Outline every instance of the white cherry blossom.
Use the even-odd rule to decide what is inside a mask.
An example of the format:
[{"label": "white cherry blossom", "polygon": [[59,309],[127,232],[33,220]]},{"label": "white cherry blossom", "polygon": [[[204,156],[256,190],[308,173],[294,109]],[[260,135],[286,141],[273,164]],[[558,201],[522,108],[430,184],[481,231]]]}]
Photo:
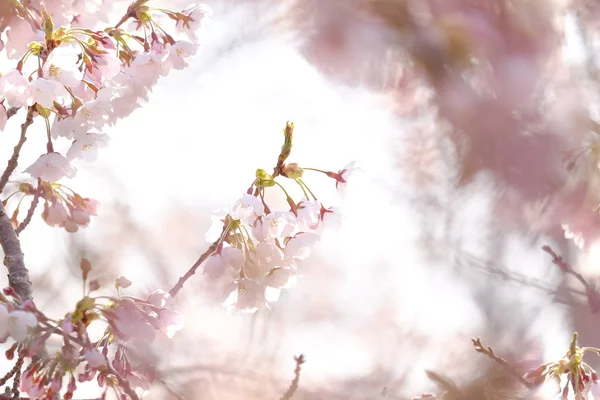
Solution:
[{"label": "white cherry blossom", "polygon": [[239,200],[237,200],[232,209],[232,217],[245,223],[250,224],[254,222],[256,218],[261,217],[264,213],[264,206],[261,200],[254,196],[248,194],[244,194]]},{"label": "white cherry blossom", "polygon": [[17,341],[21,341],[25,339],[27,334],[28,328],[32,328],[36,326],[38,322],[34,314],[28,311],[16,310],[9,312],[7,306],[0,303],[0,338],[5,337],[7,334]]},{"label": "white cherry blossom", "polygon": [[298,226],[298,222],[294,214],[288,211],[275,211],[265,216],[262,220],[257,222],[253,230],[254,236],[260,241],[274,241],[275,239],[280,240],[293,235],[296,231]]},{"label": "white cherry blossom", "polygon": [[210,256],[205,265],[204,269],[204,273],[208,275],[212,279],[216,279],[220,277],[228,270],[232,270],[234,273],[239,270],[244,262],[244,256],[241,250],[233,247],[224,247],[220,254],[214,254]]},{"label": "white cherry blossom", "polygon": [[42,68],[44,78],[58,82],[67,87],[75,87],[79,85],[83,77],[83,73],[78,70],[76,65],[77,54],[72,47],[63,45],[53,50],[48,57]]},{"label": "white cherry blossom", "polygon": [[311,248],[319,241],[319,236],[316,234],[307,232],[303,232],[298,234],[289,240],[286,245],[284,250],[285,256],[291,258],[299,260],[303,260],[309,257],[311,252]]},{"label": "white cherry blossom", "polygon": [[311,201],[304,200],[298,203],[297,213],[297,217],[299,225],[299,230],[308,230],[315,229],[319,226],[321,207],[321,203],[315,200]]},{"label": "white cherry blossom", "polygon": [[251,313],[256,311],[265,304],[264,287],[248,279],[240,279],[239,281],[235,282],[227,288],[226,292],[227,296],[223,303],[223,304],[228,310],[233,312],[240,311],[246,313]]}]

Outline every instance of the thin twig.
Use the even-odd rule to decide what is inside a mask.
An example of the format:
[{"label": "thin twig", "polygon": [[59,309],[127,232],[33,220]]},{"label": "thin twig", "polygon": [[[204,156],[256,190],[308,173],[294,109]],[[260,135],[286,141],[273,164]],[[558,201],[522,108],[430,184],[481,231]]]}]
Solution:
[{"label": "thin twig", "polygon": [[24,220],[20,223],[15,232],[17,236],[26,228],[31,221],[36,208],[38,204],[42,189],[41,183],[41,179],[38,178],[38,187],[35,192],[32,202],[29,208],[26,216]]},{"label": "thin twig", "polygon": [[507,361],[497,356],[494,352],[491,347],[484,347],[481,342],[480,338],[475,339],[471,339],[476,351],[483,354],[487,356],[501,365],[514,377],[520,382],[528,388],[532,388],[535,386],[533,384],[524,379],[524,377],[517,372]]},{"label": "thin twig", "polygon": [[29,126],[33,123],[33,119],[34,107],[32,106],[28,108],[27,116],[25,122],[21,126],[21,133],[19,141],[15,147],[13,153],[12,157],[8,161],[7,167],[0,178],[0,193],[2,192],[8,181],[10,177],[16,168],[18,164],[18,158],[20,154],[21,149],[26,140],[26,133]]},{"label": "thin twig", "polygon": [[220,238],[216,241],[210,245],[210,246],[198,259],[190,268],[185,275],[181,277],[178,281],[169,291],[170,297],[175,297],[179,291],[180,291],[187,280],[196,273],[196,271],[201,264],[205,262],[208,257],[214,253],[217,249],[217,248],[224,238],[224,235],[227,229],[228,229],[227,224],[224,224],[223,230]]},{"label": "thin twig", "polygon": [[554,252],[550,246],[546,245],[542,247],[542,250],[548,253],[552,256],[552,262],[560,268],[562,272],[567,273],[572,275],[587,289],[594,289],[585,279],[582,275],[577,272],[566,262],[564,260],[561,256]]},{"label": "thin twig", "polygon": [[299,381],[301,369],[301,365],[305,362],[305,357],[301,354],[300,356],[294,357],[295,361],[296,361],[295,376],[290,385],[287,391],[280,400],[290,400],[293,396],[297,390],[299,386]]}]

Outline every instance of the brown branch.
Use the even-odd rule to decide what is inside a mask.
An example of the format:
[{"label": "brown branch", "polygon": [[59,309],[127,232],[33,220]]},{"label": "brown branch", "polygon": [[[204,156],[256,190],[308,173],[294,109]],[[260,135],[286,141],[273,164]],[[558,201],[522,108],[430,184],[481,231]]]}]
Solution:
[{"label": "brown branch", "polygon": [[508,372],[520,382],[528,388],[532,388],[535,386],[533,384],[524,379],[524,377],[517,372],[507,361],[497,356],[494,352],[491,347],[484,347],[481,342],[480,338],[475,339],[471,339],[476,351],[487,356],[504,367]]},{"label": "brown branch", "polygon": [[13,153],[12,157],[8,161],[7,167],[0,178],[0,193],[2,192],[8,181],[10,177],[16,168],[18,164],[18,158],[22,147],[26,140],[26,133],[28,128],[33,122],[34,107],[30,106],[28,109],[27,116],[25,122],[21,126],[21,133],[19,141],[15,147]]},{"label": "brown branch", "polygon": [[219,245],[224,239],[225,234],[228,228],[226,223],[224,225],[223,230],[219,239],[210,245],[210,246],[198,259],[190,268],[185,275],[181,277],[178,281],[169,291],[170,297],[175,297],[182,288],[186,281],[193,276],[200,265],[206,261],[206,259],[216,251]]},{"label": "brown branch", "polygon": [[21,108],[15,107],[13,107],[7,110],[7,120],[14,116],[18,111]]},{"label": "brown branch", "polygon": [[300,376],[301,366],[305,361],[305,357],[301,354],[300,356],[294,357],[295,361],[296,361],[295,376],[290,385],[287,391],[280,400],[290,400],[298,389],[299,380]]},{"label": "brown branch", "polygon": [[561,256],[554,252],[550,246],[546,245],[542,247],[542,250],[550,254],[552,258],[552,262],[560,268],[562,272],[567,273],[572,275],[587,289],[593,289],[589,283],[585,279],[582,275],[577,272],[566,262],[564,260]]},{"label": "brown branch", "polygon": [[24,220],[20,223],[15,232],[17,236],[26,228],[31,221],[36,208],[38,204],[42,189],[41,183],[41,179],[38,178],[38,187],[35,192],[32,202],[29,208],[26,216]]},{"label": "brown branch", "polygon": [[29,278],[29,273],[24,262],[24,256],[21,249],[20,243],[10,220],[2,203],[0,203],[0,244],[4,253],[4,264],[8,270],[8,276],[9,286],[14,289],[17,294],[24,300],[32,299],[32,284]]}]

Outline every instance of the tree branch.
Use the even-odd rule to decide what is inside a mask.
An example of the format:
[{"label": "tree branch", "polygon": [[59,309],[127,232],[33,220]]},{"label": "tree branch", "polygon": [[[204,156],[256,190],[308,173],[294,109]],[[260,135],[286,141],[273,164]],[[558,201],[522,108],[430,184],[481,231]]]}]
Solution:
[{"label": "tree branch", "polygon": [[15,147],[13,153],[12,157],[8,161],[7,167],[0,178],[0,193],[2,192],[8,181],[10,177],[16,168],[18,164],[18,158],[22,147],[26,140],[26,133],[28,128],[33,122],[34,105],[28,108],[27,116],[25,122],[21,126],[21,133],[19,141]]},{"label": "tree branch", "polygon": [[17,236],[27,227],[30,222],[37,207],[42,190],[41,179],[38,178],[38,186],[34,194],[33,200],[27,213],[26,217],[19,225],[16,229],[15,232]]},{"label": "tree branch", "polygon": [[295,376],[290,385],[287,391],[280,400],[290,400],[293,396],[297,390],[299,386],[299,380],[300,376],[301,366],[305,361],[305,357],[301,354],[300,356],[294,357],[295,361],[296,361]]},{"label": "tree branch", "polygon": [[491,347],[484,347],[479,337],[476,339],[471,339],[475,349],[478,352],[485,355],[499,364],[504,367],[504,369],[520,382],[528,388],[533,388],[534,384],[528,381],[520,374],[505,360],[495,354]]},{"label": "tree branch", "polygon": [[29,273],[24,262],[24,256],[21,249],[20,243],[18,239],[9,217],[6,212],[4,206],[0,202],[0,244],[5,255],[4,260],[4,264],[8,270],[8,276],[9,286],[14,289],[17,294],[24,300],[32,299],[32,285],[29,279]]},{"label": "tree branch", "polygon": [[[170,296],[173,297],[180,291],[185,283],[190,277],[194,275],[198,267],[211,255],[215,252],[222,239],[222,235],[218,240],[211,244],[211,245],[199,258],[186,273],[183,277],[181,277],[175,285],[169,291]],[[223,234],[226,230],[226,224],[223,229]]]}]

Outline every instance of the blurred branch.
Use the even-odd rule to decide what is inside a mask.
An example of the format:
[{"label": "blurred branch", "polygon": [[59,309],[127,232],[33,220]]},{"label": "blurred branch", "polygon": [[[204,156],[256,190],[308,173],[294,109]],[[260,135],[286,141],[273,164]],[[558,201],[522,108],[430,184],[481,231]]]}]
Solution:
[{"label": "blurred branch", "polygon": [[520,382],[528,388],[533,388],[533,384],[524,379],[507,361],[501,358],[496,355],[491,347],[484,347],[481,342],[480,338],[475,339],[471,339],[473,344],[476,351],[487,356],[496,362],[501,365],[514,377]]},{"label": "blurred branch", "polygon": [[600,296],[599,296],[595,285],[590,284],[581,274],[573,269],[561,256],[554,252],[550,246],[546,245],[541,249],[551,255],[553,264],[557,265],[563,273],[568,274],[573,276],[585,287],[586,291],[585,293],[587,298],[588,304],[592,312],[600,311]]},{"label": "blurred branch", "polygon": [[288,400],[292,398],[298,388],[299,384],[298,386],[300,376],[301,366],[305,361],[305,357],[301,354],[300,356],[294,357],[295,361],[296,361],[295,376],[290,385],[287,391],[280,400]]}]

